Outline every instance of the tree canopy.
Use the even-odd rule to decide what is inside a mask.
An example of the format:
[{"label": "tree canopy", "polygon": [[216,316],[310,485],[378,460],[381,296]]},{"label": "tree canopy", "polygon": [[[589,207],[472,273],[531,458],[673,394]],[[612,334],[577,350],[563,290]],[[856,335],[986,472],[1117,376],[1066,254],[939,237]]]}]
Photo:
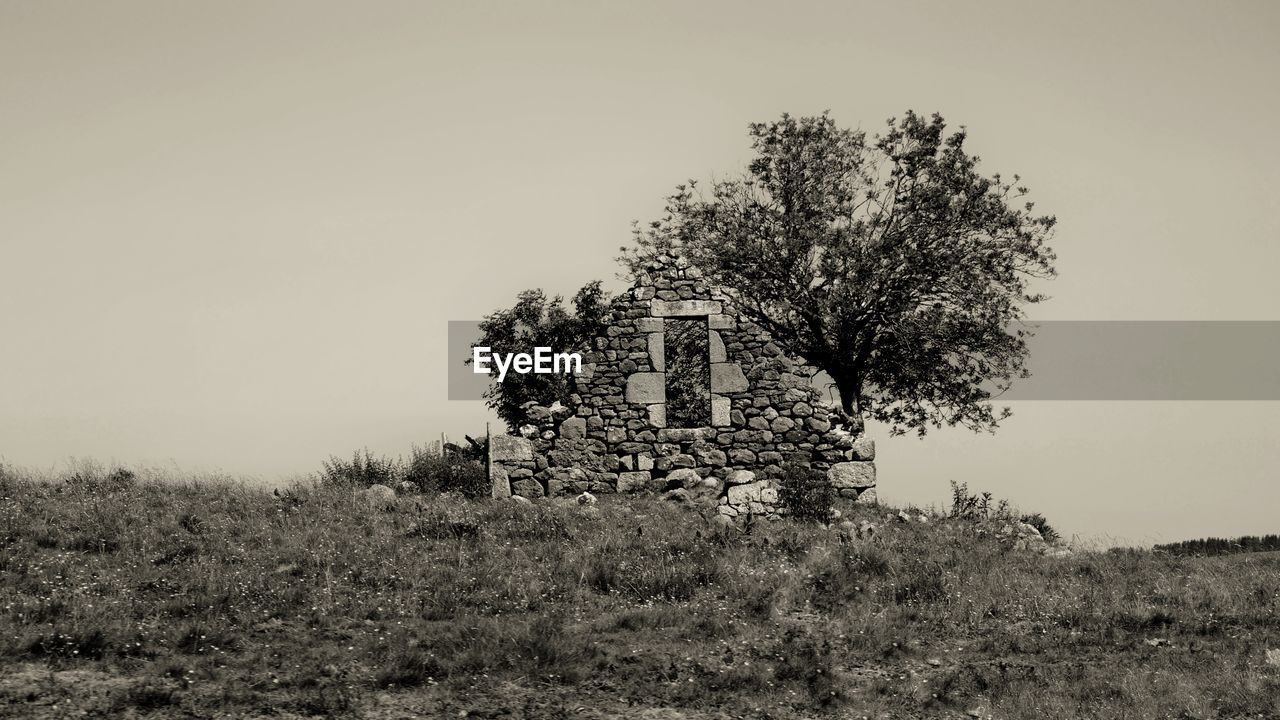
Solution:
[{"label": "tree canopy", "polygon": [[637,272],[654,255],[679,253],[732,294],[741,311],[793,352],[831,376],[850,426],[860,430],[863,416],[885,423],[896,433],[960,424],[976,430],[994,430],[1009,411],[996,411],[990,400],[1025,374],[1028,329],[1021,325],[1025,306],[1046,299],[1029,288],[1029,281],[1054,275],[1055,255],[1048,245],[1056,221],[1052,216],[1036,216],[1017,175],[1012,182],[978,171],[979,158],[965,151],[966,130],[949,131],[942,117],[908,113],[875,136],[839,127],[827,114],[752,124],[749,133],[755,155],[742,175],[701,188],[692,180],[669,196],[663,218],[635,228],[633,245],[620,258]]},{"label": "tree canopy", "polygon": [[[479,323],[482,336],[473,346],[489,347],[493,353],[530,353],[535,347],[547,347],[566,352],[585,352],[592,339],[604,329],[609,309],[609,296],[602,290],[600,281],[592,281],[579,290],[572,299],[572,308],[565,306],[564,298],[558,295],[549,299],[541,289],[531,289],[520,293],[514,306],[491,314]],[[522,418],[520,406],[531,401],[546,405],[565,400],[574,392],[574,376],[565,374],[507,373],[502,382],[496,382],[497,369],[494,369],[495,383],[486,393],[486,402],[515,432]]]}]

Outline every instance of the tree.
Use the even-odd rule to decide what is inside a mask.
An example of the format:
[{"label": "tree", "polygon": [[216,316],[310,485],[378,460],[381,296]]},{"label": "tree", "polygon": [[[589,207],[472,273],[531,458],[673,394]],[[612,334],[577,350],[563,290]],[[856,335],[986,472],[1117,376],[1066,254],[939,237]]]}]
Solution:
[{"label": "tree", "polygon": [[[482,336],[473,346],[489,347],[493,353],[532,353],[535,347],[550,347],[556,352],[586,352],[592,339],[602,332],[608,320],[609,298],[597,280],[582,287],[572,299],[572,310],[565,307],[563,297],[558,295],[549,300],[541,289],[521,292],[514,307],[489,314],[480,324]],[[575,379],[571,374],[525,374],[508,372],[502,382],[496,382],[485,394],[487,404],[516,432],[523,418],[519,408],[530,400],[546,405],[565,400],[575,391]],[[497,379],[496,369],[491,374]]]},{"label": "tree", "polygon": [[992,432],[1010,410],[995,411],[989,400],[1025,375],[1028,330],[1020,326],[1025,305],[1046,299],[1029,291],[1029,280],[1053,276],[1055,255],[1047,245],[1056,222],[1052,216],[1035,216],[1025,188],[978,171],[979,158],[965,152],[965,129],[948,133],[942,116],[923,117],[910,111],[899,121],[890,118],[886,131],[869,139],[864,132],[839,128],[827,114],[750,125],[754,158],[740,177],[714,183],[704,192],[692,181],[669,196],[664,218],[634,229],[634,247],[624,249],[622,260],[637,272],[652,256],[679,252],[709,278],[728,290],[744,314],[792,351],[832,377],[849,427],[860,432],[864,415],[888,424],[894,434],[956,424]]}]

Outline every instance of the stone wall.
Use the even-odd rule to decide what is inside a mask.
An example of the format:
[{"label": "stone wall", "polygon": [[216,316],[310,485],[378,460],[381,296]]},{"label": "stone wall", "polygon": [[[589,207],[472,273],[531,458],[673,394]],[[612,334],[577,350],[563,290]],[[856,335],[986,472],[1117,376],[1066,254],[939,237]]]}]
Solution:
[{"label": "stone wall", "polygon": [[[679,498],[716,505],[721,515],[778,515],[777,481],[791,464],[822,470],[841,496],[863,502],[875,502],[874,443],[838,428],[832,411],[811,384],[815,369],[788,355],[759,327],[740,316],[727,295],[708,284],[679,257],[663,256],[653,261],[631,288],[613,301],[608,328],[583,355],[584,366],[567,405],[525,405],[526,421],[518,436],[493,436],[490,442],[490,473],[494,496],[553,496],[589,493],[668,492]],[[664,328],[668,319],[706,321],[710,376],[710,427],[686,428],[667,427]]]}]

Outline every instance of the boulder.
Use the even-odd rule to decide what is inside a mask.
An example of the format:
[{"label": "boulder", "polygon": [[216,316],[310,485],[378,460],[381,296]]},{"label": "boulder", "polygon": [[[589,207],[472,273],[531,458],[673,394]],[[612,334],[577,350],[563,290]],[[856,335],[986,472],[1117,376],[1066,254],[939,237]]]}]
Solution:
[{"label": "boulder", "polygon": [[395,500],[396,494],[394,490],[386,485],[378,484],[374,484],[370,486],[355,492],[356,497],[363,502],[374,507],[387,507],[393,505]]},{"label": "boulder", "polygon": [[577,496],[576,501],[579,505],[595,505],[598,501],[595,496],[588,492],[584,492]]}]

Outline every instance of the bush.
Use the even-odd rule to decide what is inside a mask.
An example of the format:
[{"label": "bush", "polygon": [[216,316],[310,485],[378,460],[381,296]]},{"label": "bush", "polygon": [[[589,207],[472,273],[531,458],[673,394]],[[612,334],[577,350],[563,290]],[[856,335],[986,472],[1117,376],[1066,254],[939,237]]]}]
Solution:
[{"label": "bush", "polygon": [[802,465],[792,465],[786,467],[780,483],[779,497],[782,504],[793,517],[799,520],[824,523],[829,522],[832,516],[835,493],[824,472]]},{"label": "bush", "polygon": [[1041,513],[1022,514],[1020,521],[1031,526],[1036,528],[1040,533],[1041,537],[1047,542],[1054,542],[1060,539],[1059,533],[1052,527]]},{"label": "bush", "polygon": [[446,446],[439,450],[414,446],[404,472],[404,480],[412,483],[423,491],[457,492],[469,498],[483,497],[489,494],[490,486],[483,459],[476,459],[476,452],[453,448]]},{"label": "bush", "polygon": [[332,455],[329,461],[324,462],[319,484],[326,486],[344,486],[348,485],[367,486],[378,484],[392,486],[401,474],[398,461],[383,457],[374,457],[367,448],[362,452],[356,451],[349,462]]}]

